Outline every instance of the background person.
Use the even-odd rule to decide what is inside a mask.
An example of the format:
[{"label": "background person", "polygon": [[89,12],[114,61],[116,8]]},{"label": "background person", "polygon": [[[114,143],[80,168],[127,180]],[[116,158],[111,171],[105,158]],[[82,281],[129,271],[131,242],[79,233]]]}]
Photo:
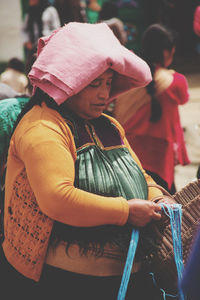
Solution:
[{"label": "background person", "polygon": [[59,14],[60,19],[61,23],[62,26],[70,22],[83,22],[83,23],[88,21],[86,13],[86,3],[83,2],[85,1],[75,0],[56,0],[55,5]]},{"label": "background person", "polygon": [[124,24],[123,23],[119,18],[119,14],[118,7],[116,3],[109,1],[105,1],[107,2],[104,2],[99,13],[99,21],[102,22],[106,23],[111,29],[122,45],[126,45],[127,41],[127,34],[124,28]]},{"label": "background person", "polygon": [[177,164],[185,165],[191,163],[188,157],[178,110],[178,106],[187,103],[189,97],[187,80],[184,75],[168,68],[172,64],[176,46],[176,35],[164,26],[160,24],[153,24],[146,29],[143,36],[142,55],[144,59],[149,65],[152,71],[153,79],[149,85],[145,88],[132,90],[121,96],[116,101],[113,115],[124,127],[128,141],[138,156],[144,168],[152,177],[155,181],[173,194],[176,190],[174,182],[174,169]]},{"label": "background person", "polygon": [[55,7],[49,4],[48,0],[29,0],[29,7],[27,12],[25,15],[23,24],[22,29],[22,37],[25,49],[27,56],[32,49],[32,48],[36,46],[39,38],[42,36],[47,36],[53,31],[61,26],[60,18],[58,13]]},{"label": "background person", "polygon": [[4,83],[0,82],[0,100],[7,99],[7,98],[11,98],[15,97],[18,93],[16,93],[16,91],[8,85]]},{"label": "background person", "polygon": [[[148,188],[148,183],[155,182],[144,171],[137,157],[128,144],[123,129],[116,120],[102,113],[109,99],[133,87],[145,86],[151,79],[150,69],[145,62],[120,44],[112,32],[106,24],[88,24],[72,22],[65,26],[49,37],[41,38],[38,45],[38,56],[29,74],[34,94],[19,116],[14,132],[11,138],[8,157],[5,189],[4,232],[3,250],[5,255],[1,260],[7,267],[3,277],[5,283],[9,281],[10,286],[15,285],[15,289],[6,289],[7,296],[25,299],[29,295],[39,298],[45,297],[61,299],[69,294],[71,299],[116,299],[133,225],[143,227],[153,220],[161,220],[160,206],[152,200],[162,193],[156,188]],[[127,293],[127,299],[148,299],[161,299],[159,288],[155,287],[149,274],[140,267],[146,254],[139,253],[133,265],[131,283]],[[146,241],[149,247],[142,248],[150,252],[149,240],[153,239],[150,234],[142,239],[142,243]],[[146,287],[141,290],[141,284]]]},{"label": "background person", "polygon": [[26,91],[28,84],[28,79],[26,75],[25,74],[25,66],[22,60],[19,59],[15,57],[12,57],[8,62],[6,69],[1,73],[0,78],[0,82],[5,84],[9,86],[17,93],[22,93],[22,94],[26,93]]}]

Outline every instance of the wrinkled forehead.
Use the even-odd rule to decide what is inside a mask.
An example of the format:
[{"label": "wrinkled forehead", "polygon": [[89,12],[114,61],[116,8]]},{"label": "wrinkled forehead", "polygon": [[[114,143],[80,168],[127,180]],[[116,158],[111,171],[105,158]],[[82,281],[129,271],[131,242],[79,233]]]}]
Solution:
[{"label": "wrinkled forehead", "polygon": [[115,71],[111,69],[107,69],[107,70],[97,77],[95,80],[102,78],[106,78],[104,79],[108,78],[112,78],[114,75]]}]

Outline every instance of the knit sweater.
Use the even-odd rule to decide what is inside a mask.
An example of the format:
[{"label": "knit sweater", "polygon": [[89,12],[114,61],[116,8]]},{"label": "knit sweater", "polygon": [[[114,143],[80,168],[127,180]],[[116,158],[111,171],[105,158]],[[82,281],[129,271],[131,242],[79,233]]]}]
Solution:
[{"label": "knit sweater", "polygon": [[[6,181],[5,206],[4,227],[5,225],[5,239],[3,243],[3,248],[8,261],[15,268],[24,275],[36,281],[40,278],[47,251],[49,239],[51,233],[54,220],[68,225],[85,227],[96,226],[106,224],[112,224],[122,226],[127,222],[129,212],[127,200],[122,197],[107,197],[94,194],[74,187],[76,150],[74,139],[68,125],[59,113],[42,104],[42,106],[36,106],[25,115],[18,125],[11,139],[8,158]],[[108,117],[115,125],[118,129],[125,147],[127,147],[135,161],[142,170],[147,182],[154,182],[144,171],[138,159],[130,147],[124,135],[124,132],[120,125],[112,118]],[[154,188],[150,188],[148,198],[151,199],[155,196],[160,195],[160,191]]]}]

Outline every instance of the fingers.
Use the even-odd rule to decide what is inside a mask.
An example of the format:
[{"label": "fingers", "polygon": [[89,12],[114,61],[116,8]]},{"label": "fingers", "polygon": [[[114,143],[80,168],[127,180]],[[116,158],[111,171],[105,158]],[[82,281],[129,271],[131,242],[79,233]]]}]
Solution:
[{"label": "fingers", "polygon": [[156,220],[160,220],[162,216],[161,213],[154,212],[152,216],[152,219]]},{"label": "fingers", "polygon": [[144,226],[148,223],[153,219],[156,220],[160,220],[162,208],[157,204],[151,201],[144,200],[140,199],[133,199],[128,201],[129,207],[129,212],[128,223],[138,226]]},{"label": "fingers", "polygon": [[151,204],[153,204],[153,208],[155,212],[161,212],[162,210],[161,206],[157,204],[153,203]]},{"label": "fingers", "polygon": [[152,219],[156,220],[160,220],[162,216],[161,214],[162,208],[161,209],[160,205],[153,203],[154,204],[153,207]]}]

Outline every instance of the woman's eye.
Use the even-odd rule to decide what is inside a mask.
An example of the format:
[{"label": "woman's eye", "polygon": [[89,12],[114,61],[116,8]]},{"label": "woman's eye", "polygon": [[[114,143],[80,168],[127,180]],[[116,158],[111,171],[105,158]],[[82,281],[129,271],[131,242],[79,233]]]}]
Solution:
[{"label": "woman's eye", "polygon": [[96,88],[94,87],[99,87],[101,83],[99,82],[95,82],[97,83],[92,83],[88,86],[93,87]]},{"label": "woman's eye", "polygon": [[[102,81],[95,81],[93,82],[88,86],[96,88],[100,87],[103,83]],[[111,87],[112,79],[110,82],[110,79],[107,83],[106,81],[106,85],[110,87]]]}]

